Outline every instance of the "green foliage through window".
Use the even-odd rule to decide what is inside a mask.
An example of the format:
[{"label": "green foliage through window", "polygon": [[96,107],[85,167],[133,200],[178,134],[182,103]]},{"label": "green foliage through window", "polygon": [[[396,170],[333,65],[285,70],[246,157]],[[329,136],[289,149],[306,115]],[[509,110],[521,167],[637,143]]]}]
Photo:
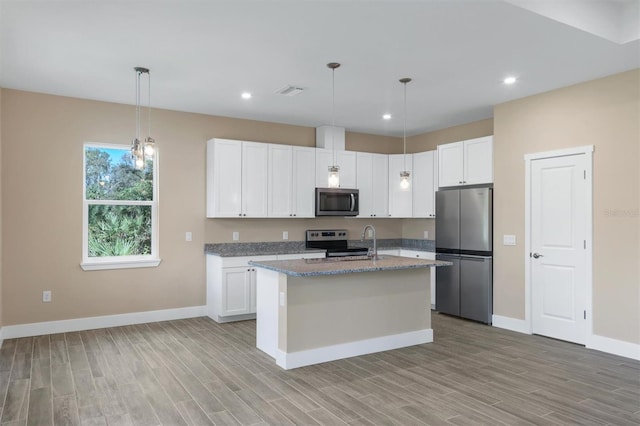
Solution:
[{"label": "green foliage through window", "polygon": [[144,170],[136,170],[129,150],[124,148],[105,148],[93,146],[85,146],[85,196],[88,212],[88,257],[140,256],[152,254],[152,232],[153,176],[153,159],[146,159]]}]

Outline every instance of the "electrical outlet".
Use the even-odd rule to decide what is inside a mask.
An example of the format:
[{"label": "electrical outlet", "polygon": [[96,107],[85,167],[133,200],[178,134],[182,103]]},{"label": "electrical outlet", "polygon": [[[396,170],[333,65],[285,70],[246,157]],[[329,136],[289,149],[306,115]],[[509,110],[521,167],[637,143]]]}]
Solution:
[{"label": "electrical outlet", "polygon": [[190,242],[192,241],[192,232],[186,232],[185,235],[185,241]]},{"label": "electrical outlet", "polygon": [[288,231],[283,231],[283,232],[282,236],[283,240],[288,240],[289,238],[289,236]]},{"label": "electrical outlet", "polygon": [[424,238],[425,240],[429,238],[428,231],[425,230],[424,233]]},{"label": "electrical outlet", "polygon": [[367,237],[372,238],[373,236],[373,231],[371,229],[367,229]]},{"label": "electrical outlet", "polygon": [[239,241],[239,232],[237,231],[233,231],[232,236],[233,241]]},{"label": "electrical outlet", "polygon": [[48,303],[51,302],[52,298],[52,293],[50,290],[46,290],[42,292],[42,302]]},{"label": "electrical outlet", "polygon": [[515,246],[516,244],[516,236],[514,235],[503,235],[503,245],[508,246]]}]

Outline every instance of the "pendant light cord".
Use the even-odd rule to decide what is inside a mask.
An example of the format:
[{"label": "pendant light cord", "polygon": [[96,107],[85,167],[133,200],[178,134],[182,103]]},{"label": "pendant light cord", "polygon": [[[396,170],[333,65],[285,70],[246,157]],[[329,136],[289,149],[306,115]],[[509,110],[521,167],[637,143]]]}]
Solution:
[{"label": "pendant light cord", "polygon": [[404,156],[403,160],[404,164],[404,169],[406,172],[406,122],[407,112],[406,91],[406,87],[407,83],[405,81],[404,86],[404,103],[403,132],[403,136]]},{"label": "pendant light cord", "polygon": [[136,139],[138,139],[139,141],[140,135],[140,74],[141,74],[138,70],[136,73]]},{"label": "pendant light cord", "polygon": [[151,136],[151,84],[150,79],[151,79],[150,75],[150,71],[147,72],[148,78],[148,136],[146,137],[150,138]]},{"label": "pendant light cord", "polygon": [[332,70],[332,127],[331,132],[332,136],[333,162],[333,166],[336,166],[336,162],[335,139],[335,67]]}]

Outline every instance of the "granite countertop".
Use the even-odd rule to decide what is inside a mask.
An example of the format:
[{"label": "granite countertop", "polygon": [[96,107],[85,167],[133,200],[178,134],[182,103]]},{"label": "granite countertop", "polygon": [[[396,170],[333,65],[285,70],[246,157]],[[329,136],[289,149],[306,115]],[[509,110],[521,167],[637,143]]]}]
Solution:
[{"label": "granite countertop", "polygon": [[[290,254],[307,253],[323,253],[325,250],[317,249],[306,250],[304,241],[283,241],[281,242],[251,242],[221,243],[205,244],[205,254],[226,257]],[[431,240],[426,240],[399,238],[397,239],[378,239],[378,250],[402,249],[431,252],[435,252],[435,241]],[[356,240],[349,240],[349,247],[372,247],[372,241],[368,239],[364,241]]]},{"label": "granite countertop", "polygon": [[263,268],[292,276],[303,277],[327,275],[334,275],[367,272],[408,269],[415,268],[424,268],[446,266],[452,265],[451,262],[418,259],[387,255],[383,255],[377,260],[321,261],[324,259],[292,260],[270,261],[249,261],[250,265]]}]

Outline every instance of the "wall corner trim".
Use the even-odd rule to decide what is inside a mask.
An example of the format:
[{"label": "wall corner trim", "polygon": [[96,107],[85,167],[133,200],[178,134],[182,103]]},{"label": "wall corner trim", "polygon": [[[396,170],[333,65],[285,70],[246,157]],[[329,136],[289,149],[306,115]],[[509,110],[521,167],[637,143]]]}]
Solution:
[{"label": "wall corner trim", "polygon": [[492,326],[516,332],[527,334],[531,334],[530,328],[528,323],[529,322],[525,320],[502,316],[496,315],[492,315]]},{"label": "wall corner trim", "polygon": [[632,343],[594,334],[588,337],[586,348],[595,350],[636,360],[640,360],[640,344]]},{"label": "wall corner trim", "polygon": [[206,306],[194,306],[190,307],[150,311],[93,317],[15,325],[4,326],[0,330],[0,341],[7,339],[77,331],[155,322],[190,318],[206,316]]}]

